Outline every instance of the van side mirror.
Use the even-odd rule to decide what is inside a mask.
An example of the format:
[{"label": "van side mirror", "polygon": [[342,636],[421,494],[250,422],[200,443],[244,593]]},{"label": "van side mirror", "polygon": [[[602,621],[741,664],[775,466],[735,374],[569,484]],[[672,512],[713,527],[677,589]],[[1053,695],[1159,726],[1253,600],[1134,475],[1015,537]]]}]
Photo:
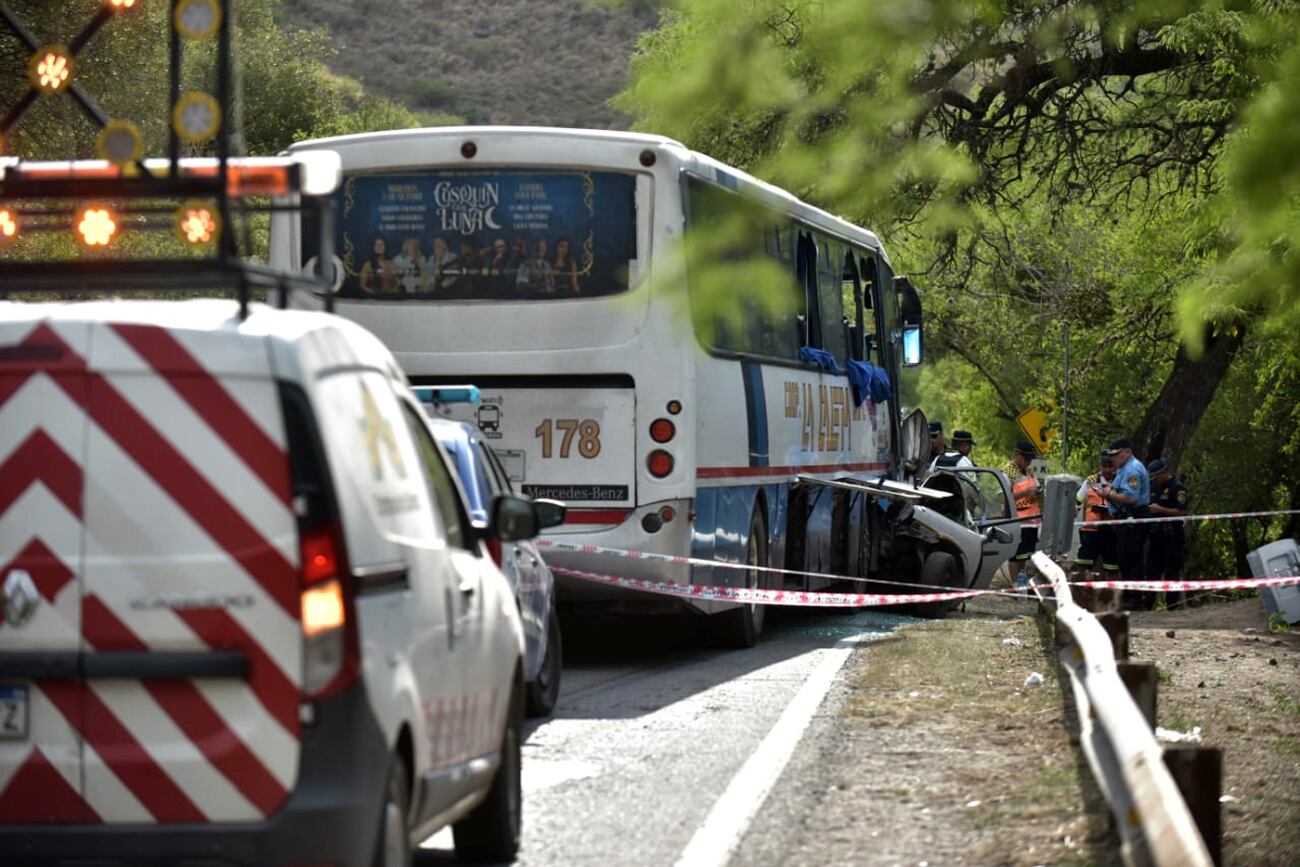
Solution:
[{"label": "van side mirror", "polygon": [[563,524],[568,508],[562,503],[554,500],[540,499],[532,502],[539,530],[557,526]]},{"label": "van side mirror", "polygon": [[500,495],[493,500],[487,532],[487,537],[505,542],[518,541],[530,539],[536,536],[540,528],[535,504],[528,500],[508,495]]}]

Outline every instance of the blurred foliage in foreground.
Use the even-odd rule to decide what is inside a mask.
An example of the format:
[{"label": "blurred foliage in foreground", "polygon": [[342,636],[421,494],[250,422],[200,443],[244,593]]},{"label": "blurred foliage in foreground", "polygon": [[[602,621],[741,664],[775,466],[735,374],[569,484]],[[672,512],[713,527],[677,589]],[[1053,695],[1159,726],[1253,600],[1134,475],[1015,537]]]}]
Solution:
[{"label": "blurred foliage in foreground", "polygon": [[[633,58],[633,79],[617,101],[647,131],[670,135],[880,233],[900,273],[911,273],[926,299],[928,362],[918,390],[928,416],[975,432],[982,463],[1000,462],[1018,435],[1012,420],[1024,408],[1041,407],[1068,433],[1070,471],[1092,472],[1097,449],[1113,434],[1134,435],[1141,457],[1171,459],[1190,487],[1196,512],[1300,507],[1300,168],[1300,7],[1292,0],[1260,2],[966,2],[962,0],[676,0]],[[1218,575],[1244,570],[1244,552],[1266,540],[1300,532],[1300,520],[1282,519],[1197,526],[1194,568]]]}]

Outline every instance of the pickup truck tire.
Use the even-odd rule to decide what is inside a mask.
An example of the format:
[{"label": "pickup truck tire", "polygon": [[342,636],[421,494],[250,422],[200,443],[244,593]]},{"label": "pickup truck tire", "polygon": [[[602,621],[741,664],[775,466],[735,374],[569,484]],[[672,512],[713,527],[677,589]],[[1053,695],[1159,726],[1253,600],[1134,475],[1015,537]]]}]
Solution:
[{"label": "pickup truck tire", "polygon": [[[934,588],[934,592],[962,590],[959,566],[956,557],[946,551],[931,551],[924,560],[919,583]],[[920,617],[940,619],[958,605],[957,600],[940,602],[922,603],[909,606],[911,613]],[[919,588],[908,588],[908,592],[928,592]]]},{"label": "pickup truck tire", "polygon": [[405,763],[400,755],[393,754],[390,764],[390,768],[384,803],[380,815],[379,831],[373,863],[375,867],[410,867],[412,860],[408,823],[409,809],[409,796],[407,792],[407,774]]},{"label": "pickup truck tire", "polygon": [[513,861],[519,849],[522,824],[521,752],[523,706],[522,683],[513,691],[500,751],[501,760],[486,798],[465,818],[453,825],[453,837],[457,859],[477,863]]},{"label": "pickup truck tire", "polygon": [[559,618],[553,606],[547,618],[547,635],[546,650],[539,670],[535,679],[527,684],[527,712],[529,717],[545,717],[551,714],[558,699],[560,688],[562,664],[562,642]]}]

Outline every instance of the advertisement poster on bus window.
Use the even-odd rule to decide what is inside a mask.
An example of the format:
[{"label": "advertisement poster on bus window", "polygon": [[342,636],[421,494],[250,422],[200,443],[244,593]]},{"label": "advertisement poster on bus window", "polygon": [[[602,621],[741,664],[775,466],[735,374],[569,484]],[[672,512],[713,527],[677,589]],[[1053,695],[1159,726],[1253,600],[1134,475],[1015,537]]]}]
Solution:
[{"label": "advertisement poster on bus window", "polygon": [[567,170],[458,169],[348,176],[338,195],[336,250],[346,273],[338,295],[349,299],[416,300],[535,300],[610,295],[627,289],[630,263],[636,256],[635,211],[635,177],[621,173]]}]

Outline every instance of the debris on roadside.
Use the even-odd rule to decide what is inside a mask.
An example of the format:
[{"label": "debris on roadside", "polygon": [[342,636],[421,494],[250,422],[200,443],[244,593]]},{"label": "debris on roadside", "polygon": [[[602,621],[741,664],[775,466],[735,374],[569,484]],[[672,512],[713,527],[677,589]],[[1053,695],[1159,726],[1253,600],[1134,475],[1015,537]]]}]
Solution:
[{"label": "debris on roadside", "polygon": [[1023,686],[1026,688],[1039,686],[1044,683],[1044,678],[1042,674],[1038,672],[1033,672],[1026,677]]},{"label": "debris on roadside", "polygon": [[1011,646],[1018,647],[1022,646],[1022,642],[1017,638],[1012,637],[1008,638],[1004,638],[1001,643],[1006,646]]},{"label": "debris on roadside", "polygon": [[1168,743],[1187,743],[1198,744],[1203,742],[1201,726],[1194,726],[1186,732],[1157,727],[1155,731],[1156,738],[1160,741]]}]

